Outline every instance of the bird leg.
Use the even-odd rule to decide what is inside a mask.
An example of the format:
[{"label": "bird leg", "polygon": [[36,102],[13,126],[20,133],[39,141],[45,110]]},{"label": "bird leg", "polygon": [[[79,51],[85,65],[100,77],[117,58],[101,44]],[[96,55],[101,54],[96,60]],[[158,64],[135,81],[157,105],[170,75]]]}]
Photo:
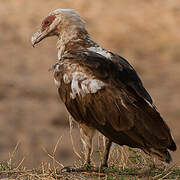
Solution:
[{"label": "bird leg", "polygon": [[95,129],[84,124],[79,124],[80,134],[81,136],[81,140],[83,144],[84,150],[84,164],[82,167],[78,167],[68,166],[63,168],[62,171],[70,172],[74,172],[91,171],[95,171],[100,172],[98,171],[103,171],[105,170],[103,169],[108,167],[108,159],[110,150],[112,143],[112,141],[108,138],[104,136],[103,137],[103,143],[104,147],[102,161],[101,159],[101,164],[100,169],[98,168],[92,167],[91,164],[92,145],[92,143],[93,137],[95,133]]},{"label": "bird leg", "polygon": [[95,133],[95,129],[84,124],[79,124],[80,132],[81,136],[81,140],[83,144],[84,148],[84,160],[85,158],[84,165],[81,167],[77,167],[69,166],[65,167],[60,171],[65,172],[78,172],[89,171],[93,171],[96,169],[92,167],[91,166],[91,162],[92,146],[92,140]]},{"label": "bird leg", "polygon": [[111,146],[112,145],[112,141],[108,138],[104,136],[103,137],[104,147],[103,156],[101,161],[101,165],[100,168],[103,169],[108,167],[108,159]]},{"label": "bird leg", "polygon": [[88,166],[90,167],[91,166],[91,162],[92,146],[92,140],[95,133],[95,129],[91,127],[89,127],[84,124],[80,124],[80,130],[81,138],[84,148],[84,158],[85,160],[84,165],[88,167]]}]

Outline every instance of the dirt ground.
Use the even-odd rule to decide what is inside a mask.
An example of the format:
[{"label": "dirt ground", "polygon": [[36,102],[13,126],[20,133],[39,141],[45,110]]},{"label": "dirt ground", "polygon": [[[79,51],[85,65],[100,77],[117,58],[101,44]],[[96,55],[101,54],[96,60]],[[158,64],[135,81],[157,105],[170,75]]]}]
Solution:
[{"label": "dirt ground", "polygon": [[[56,154],[56,158],[65,165],[71,165],[74,161],[75,155],[73,152],[69,134],[68,118],[66,110],[59,100],[53,80],[52,72],[48,72],[49,67],[57,61],[56,38],[46,39],[34,49],[31,46],[30,40],[33,33],[38,29],[42,19],[52,10],[59,8],[75,8],[87,23],[87,28],[93,39],[105,48],[118,53],[127,59],[134,66],[162,115],[170,127],[178,147],[178,150],[173,154],[174,162],[179,162],[180,154],[179,146],[180,146],[180,62],[180,0],[133,0],[105,0],[52,0],[54,1],[44,0],[31,1],[25,0],[0,0],[0,108],[0,160],[7,160],[18,142],[20,143],[13,158],[19,163],[25,156],[24,164],[28,167],[38,167],[42,161],[47,162],[49,159],[47,152],[51,153],[59,138],[62,136]],[[76,148],[79,150],[80,146],[79,135],[77,128],[74,128],[73,133]]]}]

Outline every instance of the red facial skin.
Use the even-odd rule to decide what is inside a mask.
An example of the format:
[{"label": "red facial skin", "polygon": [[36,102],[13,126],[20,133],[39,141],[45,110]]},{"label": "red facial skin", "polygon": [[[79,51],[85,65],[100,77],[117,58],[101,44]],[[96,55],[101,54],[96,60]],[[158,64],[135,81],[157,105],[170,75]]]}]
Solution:
[{"label": "red facial skin", "polygon": [[42,22],[42,26],[41,30],[43,31],[52,24],[52,23],[56,17],[55,15],[51,15],[53,16],[49,16]]}]

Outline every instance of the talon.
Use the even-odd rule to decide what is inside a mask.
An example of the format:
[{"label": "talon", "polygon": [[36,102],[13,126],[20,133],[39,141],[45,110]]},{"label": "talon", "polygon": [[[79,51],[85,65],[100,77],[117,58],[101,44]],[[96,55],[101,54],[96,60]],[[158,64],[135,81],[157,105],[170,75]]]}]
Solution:
[{"label": "talon", "polygon": [[85,164],[87,165],[85,165],[81,167],[79,167],[67,166],[61,169],[61,172],[82,172],[93,171],[93,167],[89,165]]},{"label": "talon", "polygon": [[84,164],[84,166],[82,168],[85,170],[89,171],[94,167],[89,164]]},{"label": "talon", "polygon": [[75,172],[77,168],[72,166],[67,166],[63,168],[62,167],[61,172]]},{"label": "talon", "polygon": [[104,172],[108,169],[108,165],[101,165],[99,168],[99,172],[105,173]]}]

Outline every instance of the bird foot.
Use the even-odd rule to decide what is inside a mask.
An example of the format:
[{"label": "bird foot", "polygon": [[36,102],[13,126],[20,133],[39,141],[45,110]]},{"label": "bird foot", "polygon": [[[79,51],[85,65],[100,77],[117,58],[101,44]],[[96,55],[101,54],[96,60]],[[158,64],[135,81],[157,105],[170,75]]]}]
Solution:
[{"label": "bird foot", "polygon": [[91,172],[95,171],[95,167],[89,165],[85,165],[81,167],[67,166],[61,169],[61,172]]},{"label": "bird foot", "polygon": [[104,164],[106,165],[102,165],[98,168],[100,173],[101,171],[102,173],[106,172],[107,168],[108,170],[108,165]]},{"label": "bird foot", "polygon": [[80,167],[68,166],[67,166],[61,169],[61,172],[99,172],[103,173],[108,169],[108,165],[104,164],[106,165],[102,165],[99,167],[95,167],[88,164],[86,164]]}]

